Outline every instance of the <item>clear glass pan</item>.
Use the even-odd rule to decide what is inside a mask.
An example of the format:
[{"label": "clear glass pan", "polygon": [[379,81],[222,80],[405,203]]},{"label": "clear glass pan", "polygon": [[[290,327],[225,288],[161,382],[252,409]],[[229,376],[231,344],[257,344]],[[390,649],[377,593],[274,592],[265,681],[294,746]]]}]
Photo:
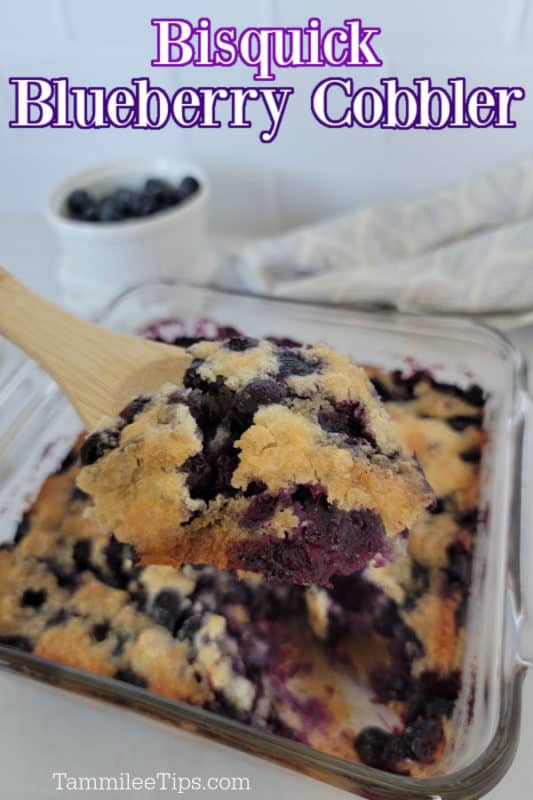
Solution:
[{"label": "clear glass pan", "polygon": [[[487,419],[490,443],[483,461],[482,500],[487,519],[478,534],[474,563],[474,577],[468,615],[462,691],[455,717],[456,735],[435,777],[420,780],[396,776],[316,752],[307,746],[261,732],[218,715],[157,696],[145,690],[66,667],[5,647],[0,647],[1,665],[56,685],[126,705],[280,763],[349,790],[374,797],[402,799],[481,797],[504,775],[515,752],[519,729],[521,684],[527,663],[526,653],[519,652],[530,630],[526,628],[520,567],[529,512],[525,502],[525,453],[532,452],[528,440],[531,402],[526,389],[525,365],[518,351],[498,333],[470,322],[447,318],[372,312],[368,313],[251,298],[177,285],[155,284],[134,289],[121,296],[104,315],[101,323],[131,333],[156,320],[177,318],[192,321],[203,318],[238,327],[252,335],[286,335],[305,341],[326,340],[358,361],[392,368],[413,362],[431,368],[438,378],[460,382],[478,381],[490,394]],[[67,450],[81,424],[53,382],[36,367],[23,366],[0,390],[0,541],[10,539],[28,499]]]}]

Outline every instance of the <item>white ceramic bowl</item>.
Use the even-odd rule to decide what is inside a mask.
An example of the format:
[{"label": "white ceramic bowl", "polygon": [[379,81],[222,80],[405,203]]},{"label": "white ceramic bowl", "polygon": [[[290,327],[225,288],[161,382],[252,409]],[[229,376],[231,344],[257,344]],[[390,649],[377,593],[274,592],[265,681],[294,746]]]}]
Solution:
[{"label": "white ceramic bowl", "polygon": [[[48,201],[47,214],[49,222],[60,238],[62,249],[59,274],[64,293],[64,302],[79,313],[93,315],[99,312],[115,297],[126,289],[158,279],[202,284],[207,282],[213,270],[213,259],[207,236],[207,202],[209,194],[208,181],[204,171],[193,165],[162,157],[105,163],[75,174],[62,181],[52,192]],[[197,192],[180,205],[143,218],[106,223],[83,222],[70,218],[66,209],[67,196],[75,189],[85,189],[99,197],[122,187],[140,189],[147,178],[154,177],[169,180],[175,185],[185,176],[196,177],[200,186]]]}]

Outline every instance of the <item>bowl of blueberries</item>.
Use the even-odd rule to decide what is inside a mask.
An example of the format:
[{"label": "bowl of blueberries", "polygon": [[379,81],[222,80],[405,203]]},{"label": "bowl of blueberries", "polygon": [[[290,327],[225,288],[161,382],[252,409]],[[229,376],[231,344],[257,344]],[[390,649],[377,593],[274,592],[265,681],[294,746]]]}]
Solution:
[{"label": "bowl of blueberries", "polygon": [[48,220],[59,237],[62,249],[59,268],[59,275],[64,294],[64,302],[79,313],[94,316],[119,294],[129,288],[156,280],[177,281],[200,284],[207,282],[213,270],[213,258],[207,234],[207,216],[208,184],[206,175],[199,167],[165,158],[154,158],[103,164],[68,177],[53,190],[48,203]]}]

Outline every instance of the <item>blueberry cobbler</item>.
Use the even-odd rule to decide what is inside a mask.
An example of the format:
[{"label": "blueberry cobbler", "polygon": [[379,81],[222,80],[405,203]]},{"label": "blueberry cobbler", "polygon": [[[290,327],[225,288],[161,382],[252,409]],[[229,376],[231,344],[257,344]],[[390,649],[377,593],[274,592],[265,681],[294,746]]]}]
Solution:
[{"label": "blueberry cobbler", "polygon": [[[92,501],[79,486],[79,442],[58,471],[45,481],[38,498],[20,522],[14,541],[0,548],[0,643],[225,715],[257,728],[309,745],[319,751],[395,773],[422,777],[437,773],[441,756],[453,736],[452,713],[460,691],[464,629],[478,516],[479,468],[485,437],[483,430],[484,396],[476,385],[464,390],[437,382],[425,372],[405,374],[368,368],[367,375],[385,404],[403,448],[414,451],[438,499],[415,524],[403,547],[372,559],[367,565],[350,575],[333,574],[329,586],[302,586],[253,573],[199,565],[142,565],[133,547],[102,531],[91,512]],[[271,502],[270,520],[286,511],[312,516],[318,536],[322,500],[299,491],[291,506],[277,495]],[[191,499],[206,502],[204,484],[195,489],[191,478]],[[267,488],[258,487],[245,500],[269,496]],[[132,410],[124,417],[125,426],[135,424],[138,411]],[[87,442],[82,447],[82,462],[92,461]],[[325,433],[335,437],[338,423],[330,422]],[[196,368],[190,380],[210,380]],[[194,406],[179,401],[175,405],[188,411]],[[353,438],[366,441],[357,428]],[[202,450],[191,458],[208,457]],[[149,412],[153,398],[142,409]]]},{"label": "blueberry cobbler", "polygon": [[184,377],[184,388],[168,384],[155,394],[138,397],[114,420],[105,420],[83,445],[78,487],[93,498],[97,518],[105,531],[112,531],[119,540],[132,544],[144,564],[209,563],[221,568],[242,569],[291,583],[328,585],[332,575],[353,574],[377,555],[389,550],[394,536],[409,529],[434,498],[419,465],[395,435],[387,413],[363,370],[326,345],[290,346],[240,336],[223,341],[202,340],[187,347],[193,360]]}]

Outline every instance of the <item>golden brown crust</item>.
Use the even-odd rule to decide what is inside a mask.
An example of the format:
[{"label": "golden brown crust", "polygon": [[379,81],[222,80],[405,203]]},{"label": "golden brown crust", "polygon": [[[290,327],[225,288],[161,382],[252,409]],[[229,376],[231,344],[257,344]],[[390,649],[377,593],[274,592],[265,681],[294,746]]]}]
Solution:
[{"label": "golden brown crust", "polygon": [[[388,537],[410,529],[434,497],[416,461],[409,454],[418,443],[406,435],[404,451],[387,414],[363,370],[325,344],[286,351],[266,340],[232,347],[232,343],[202,342],[192,346],[194,380],[182,392],[172,385],[145,399],[133,419],[107,421],[100,426],[102,452],[83,467],[77,485],[94,499],[96,516],[104,531],[113,531],[120,540],[133,544],[144,563],[180,564],[192,561],[247,568],[250,564],[238,558],[246,543],[272,537],[293,547],[306,522],[297,513],[274,514],[274,519],[243,525],[241,518],[247,507],[255,504],[257,491],[249,492],[250,487],[261,487],[259,494],[285,498],[290,511],[290,499],[301,487],[322,494],[332,513],[371,513]],[[201,491],[193,485],[215,464]],[[251,406],[251,396],[258,391],[266,395]]]}]

